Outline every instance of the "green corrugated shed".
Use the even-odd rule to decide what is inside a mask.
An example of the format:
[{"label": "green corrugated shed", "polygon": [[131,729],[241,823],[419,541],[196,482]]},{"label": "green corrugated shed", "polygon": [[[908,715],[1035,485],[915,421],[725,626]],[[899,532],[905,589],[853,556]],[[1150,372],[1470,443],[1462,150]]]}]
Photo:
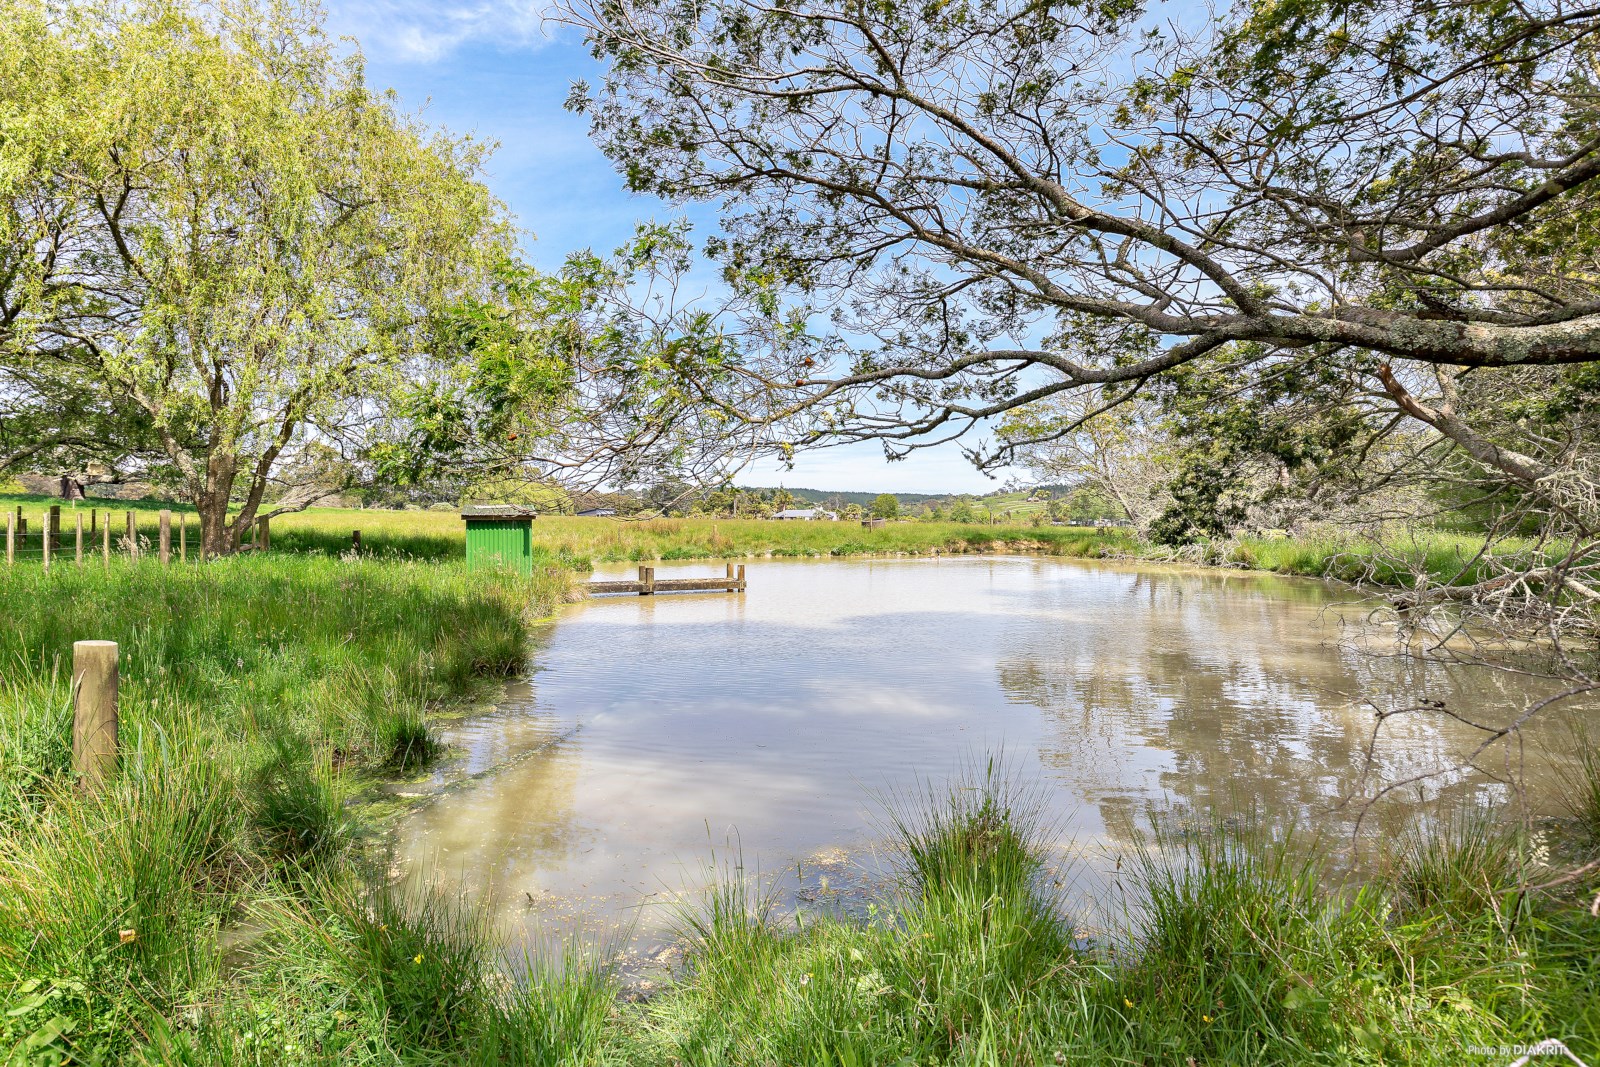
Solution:
[{"label": "green corrugated shed", "polygon": [[466,525],[466,556],[469,569],[481,567],[508,567],[528,576],[532,569],[532,522],[537,518],[535,511],[515,505],[473,505],[463,509],[461,515]]}]

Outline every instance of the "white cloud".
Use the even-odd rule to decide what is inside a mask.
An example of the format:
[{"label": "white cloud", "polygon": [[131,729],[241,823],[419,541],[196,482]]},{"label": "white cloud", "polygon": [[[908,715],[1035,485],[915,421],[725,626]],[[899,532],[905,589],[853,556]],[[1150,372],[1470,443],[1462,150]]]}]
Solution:
[{"label": "white cloud", "polygon": [[435,4],[420,0],[332,0],[328,5],[330,28],[337,34],[355,37],[367,55],[400,62],[433,63],[448,57],[458,48],[471,42],[483,42],[506,48],[531,48],[546,43],[545,14],[549,9],[548,0],[487,0],[474,4]]}]

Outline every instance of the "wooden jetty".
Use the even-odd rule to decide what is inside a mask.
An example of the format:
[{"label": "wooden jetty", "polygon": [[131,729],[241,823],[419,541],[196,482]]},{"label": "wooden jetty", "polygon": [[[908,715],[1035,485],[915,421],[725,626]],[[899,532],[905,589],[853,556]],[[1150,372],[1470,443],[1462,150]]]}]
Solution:
[{"label": "wooden jetty", "polygon": [[591,581],[585,584],[590,594],[612,593],[634,593],[645,596],[668,592],[715,591],[733,593],[746,592],[745,566],[728,563],[726,569],[726,577],[715,578],[656,579],[654,566],[639,566],[637,581]]}]

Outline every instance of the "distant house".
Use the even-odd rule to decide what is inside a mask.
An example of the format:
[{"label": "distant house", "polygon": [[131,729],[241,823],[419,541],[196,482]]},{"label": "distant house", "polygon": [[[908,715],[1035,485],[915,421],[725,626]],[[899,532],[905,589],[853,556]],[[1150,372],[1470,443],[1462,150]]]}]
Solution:
[{"label": "distant house", "polygon": [[617,513],[614,508],[597,507],[577,511],[575,515],[583,517],[602,517],[615,516]]},{"label": "distant house", "polygon": [[776,520],[809,521],[838,521],[838,513],[816,508],[810,509],[789,509],[777,512],[772,517]]}]

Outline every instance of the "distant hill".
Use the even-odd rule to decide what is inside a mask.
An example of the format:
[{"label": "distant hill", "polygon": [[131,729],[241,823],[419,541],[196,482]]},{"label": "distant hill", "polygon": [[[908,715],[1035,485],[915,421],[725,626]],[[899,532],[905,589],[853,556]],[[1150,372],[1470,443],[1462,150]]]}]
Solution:
[{"label": "distant hill", "polygon": [[[784,486],[785,490],[798,500],[807,504],[820,504],[832,502],[842,505],[853,503],[864,506],[870,505],[880,493],[874,492],[827,491],[806,488]],[[953,494],[921,493],[892,493],[904,505],[917,504],[930,500],[949,499]],[[780,487],[739,486],[740,488],[755,492],[773,491]]]},{"label": "distant hill", "polygon": [[[903,506],[914,506],[930,501],[949,502],[964,496],[988,505],[994,502],[1013,506],[1024,504],[1030,496],[1041,490],[1048,491],[1053,498],[1071,492],[1072,487],[1063,485],[1047,485],[1019,491],[998,489],[982,495],[966,493],[892,493]],[[788,486],[782,487],[799,501],[813,505],[831,503],[841,506],[852,503],[868,507],[878,495],[878,492],[830,491]],[[740,486],[750,491],[773,491],[780,487],[770,486],[764,487]]]}]

